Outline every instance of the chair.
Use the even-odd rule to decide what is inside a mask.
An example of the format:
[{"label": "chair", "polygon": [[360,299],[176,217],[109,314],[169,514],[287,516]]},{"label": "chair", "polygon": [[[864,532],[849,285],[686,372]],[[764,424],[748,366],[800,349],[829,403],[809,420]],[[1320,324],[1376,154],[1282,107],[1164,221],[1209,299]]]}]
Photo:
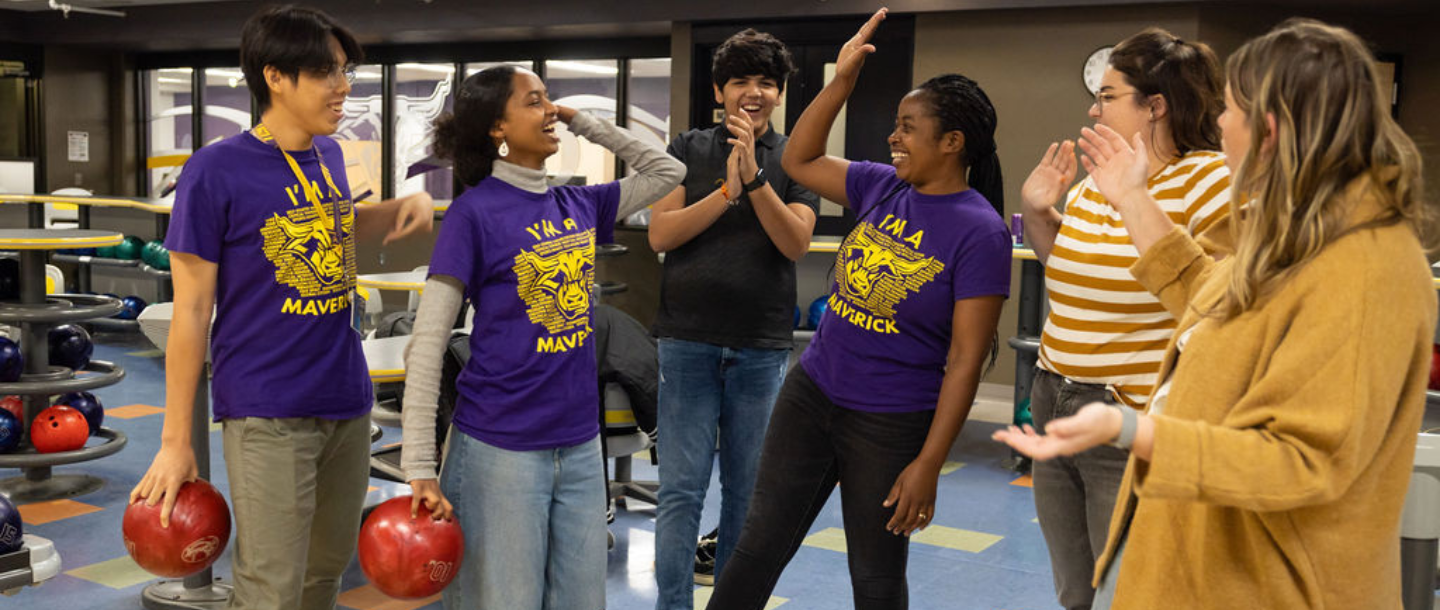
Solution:
[{"label": "chair", "polygon": [[[620,384],[607,381],[601,389],[602,447],[604,453],[608,499],[615,500],[618,506],[623,507],[626,499],[630,498],[658,506],[658,495],[659,483],[655,481],[637,481],[633,479],[632,468],[634,454],[649,450],[651,462],[655,462],[654,439],[639,428],[631,404],[629,396]],[[608,463],[614,459],[613,474]]]},{"label": "chair", "polygon": [[[441,382],[436,419],[436,444],[440,451],[437,463],[443,466],[443,460],[448,451],[448,437],[458,396],[455,382],[470,356],[469,335],[464,333],[454,333],[451,338],[442,360]],[[370,462],[370,476],[401,483],[406,481],[401,465],[401,443],[394,443],[372,451]]]},{"label": "chair", "polygon": [[56,266],[47,264],[45,269],[46,281],[46,295],[65,293],[66,289],[65,281],[63,272]]},{"label": "chair", "polygon": [[381,295],[382,290],[361,286],[357,286],[357,291],[365,300],[364,316],[365,320],[365,326],[369,329],[369,333],[373,335],[373,330],[383,315],[383,303]]},{"label": "chair", "polygon": [[[77,204],[53,203],[46,203],[44,212],[45,228],[50,229],[73,229],[78,228],[78,208]],[[68,187],[54,191],[52,195],[67,196],[93,196],[93,191],[76,187]]]}]

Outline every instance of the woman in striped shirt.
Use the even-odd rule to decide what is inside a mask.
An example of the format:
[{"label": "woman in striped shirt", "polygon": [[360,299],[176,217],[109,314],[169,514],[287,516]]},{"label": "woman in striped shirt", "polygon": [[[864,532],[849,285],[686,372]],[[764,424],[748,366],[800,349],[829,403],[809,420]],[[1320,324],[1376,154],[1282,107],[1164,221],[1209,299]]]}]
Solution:
[{"label": "woman in striped shirt", "polygon": [[[1052,144],[1021,189],[1025,234],[1046,270],[1050,314],[1044,327],[1030,405],[1037,429],[1054,419],[1074,414],[1081,406],[1101,399],[1144,410],[1176,321],[1127,271],[1139,256],[1119,216],[1088,177],[1066,193],[1077,172],[1073,140]],[[1128,141],[1138,133],[1150,150],[1148,191],[1174,222],[1197,236],[1226,215],[1230,177],[1220,153],[1216,117],[1222,108],[1222,83],[1217,56],[1204,44],[1186,42],[1161,29],[1151,27],[1115,46],[1089,114],[1096,123],[1113,129]],[[1059,601],[1067,610],[1089,609],[1095,592],[1091,585],[1096,556],[1102,550],[1128,453],[1114,447],[1098,447],[1072,457],[1034,464],[1034,495],[1041,528],[1047,542]],[[1064,212],[1055,209],[1064,197]]]}]

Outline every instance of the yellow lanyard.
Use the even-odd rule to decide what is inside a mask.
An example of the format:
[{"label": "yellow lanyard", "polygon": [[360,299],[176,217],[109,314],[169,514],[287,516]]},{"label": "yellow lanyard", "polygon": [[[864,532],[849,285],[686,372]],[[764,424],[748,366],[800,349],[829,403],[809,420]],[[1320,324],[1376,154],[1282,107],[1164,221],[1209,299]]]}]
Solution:
[{"label": "yellow lanyard", "polygon": [[[278,144],[270,130],[262,123],[255,126],[250,132],[259,140],[275,147],[283,156],[294,173],[307,200],[311,203],[315,210],[322,227],[334,227],[335,234],[332,243],[339,244],[340,230],[339,225],[331,225],[329,218],[319,198],[318,189],[310,189],[310,182],[304,174],[297,161],[282,148]],[[331,174],[328,169],[318,148],[312,145],[312,149],[320,166],[322,174],[336,201],[336,213],[338,216],[340,203],[344,197],[336,185]]]}]

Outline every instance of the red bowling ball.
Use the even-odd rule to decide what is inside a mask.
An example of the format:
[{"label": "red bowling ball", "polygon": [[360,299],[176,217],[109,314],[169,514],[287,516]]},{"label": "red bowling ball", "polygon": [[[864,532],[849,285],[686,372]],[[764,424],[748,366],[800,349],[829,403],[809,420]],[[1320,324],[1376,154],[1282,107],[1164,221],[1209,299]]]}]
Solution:
[{"label": "red bowling ball", "polygon": [[135,562],[148,572],[165,578],[183,578],[199,572],[213,564],[222,554],[230,537],[231,521],[228,505],[218,490],[207,481],[197,480],[183,484],[179,490],[168,528],[162,527],[160,517],[163,501],[148,507],[144,498],[127,507],[122,522],[122,531],[125,548]]},{"label": "red bowling ball", "polygon": [[461,529],[457,521],[432,520],[430,511],[421,503],[417,518],[412,519],[410,513],[412,497],[407,495],[389,500],[376,507],[365,522],[360,533],[358,552],[360,566],[371,583],[388,596],[401,599],[425,598],[441,592],[453,579],[459,570],[464,555],[464,543]]},{"label": "red bowling ball", "polygon": [[1433,344],[1432,355],[1432,365],[1430,371],[1428,389],[1440,391],[1440,344]]},{"label": "red bowling ball", "polygon": [[31,443],[39,453],[49,453],[78,450],[84,446],[90,434],[89,424],[82,413],[68,406],[56,405],[41,411],[31,424],[30,431]]},{"label": "red bowling ball", "polygon": [[14,395],[9,395],[0,400],[0,408],[8,411],[15,415],[17,419],[23,420],[23,400],[20,396]]}]

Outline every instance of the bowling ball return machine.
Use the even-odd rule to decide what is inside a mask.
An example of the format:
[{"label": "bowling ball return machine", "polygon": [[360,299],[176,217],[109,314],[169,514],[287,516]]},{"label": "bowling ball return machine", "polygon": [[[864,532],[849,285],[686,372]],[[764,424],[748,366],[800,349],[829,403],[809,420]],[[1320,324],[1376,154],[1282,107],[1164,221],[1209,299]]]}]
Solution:
[{"label": "bowling ball return machine", "polygon": [[0,595],[14,595],[27,586],[39,585],[60,573],[62,562],[51,541],[37,536],[25,534],[21,549],[11,553],[0,555]]},{"label": "bowling ball return machine", "polygon": [[1418,436],[1411,479],[1402,515],[1401,528],[1402,601],[1405,610],[1433,610],[1436,606],[1436,588],[1437,558],[1440,554],[1440,392],[1428,391],[1427,395],[1425,416]]}]

